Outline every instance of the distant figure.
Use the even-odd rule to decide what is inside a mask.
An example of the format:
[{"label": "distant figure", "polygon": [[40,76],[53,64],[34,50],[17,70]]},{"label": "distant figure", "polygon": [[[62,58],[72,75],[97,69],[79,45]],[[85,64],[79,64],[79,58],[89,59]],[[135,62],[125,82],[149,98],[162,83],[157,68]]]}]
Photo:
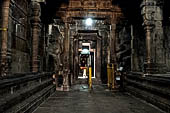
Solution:
[{"label": "distant figure", "polygon": [[86,78],[87,74],[86,76],[86,69],[83,69],[83,78]]},{"label": "distant figure", "polygon": [[116,78],[116,80],[120,86],[119,88],[122,92],[124,88],[124,70],[123,66],[120,66],[117,70],[119,74],[118,75]]}]

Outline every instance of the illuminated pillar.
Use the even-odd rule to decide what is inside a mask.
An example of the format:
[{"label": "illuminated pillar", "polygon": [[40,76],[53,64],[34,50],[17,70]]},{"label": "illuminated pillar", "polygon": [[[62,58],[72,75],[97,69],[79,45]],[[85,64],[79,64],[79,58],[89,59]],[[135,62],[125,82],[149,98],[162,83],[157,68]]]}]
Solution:
[{"label": "illuminated pillar", "polygon": [[6,75],[8,70],[7,55],[7,51],[8,47],[7,49],[8,34],[8,28],[9,14],[9,10],[10,0],[3,0],[2,3],[1,11],[1,15],[0,15],[2,20],[0,24],[0,39],[1,37],[0,41],[1,39],[0,43],[1,42],[0,46],[1,44],[0,50],[1,48],[0,53],[1,51],[0,58],[0,74],[1,76],[5,76]]}]

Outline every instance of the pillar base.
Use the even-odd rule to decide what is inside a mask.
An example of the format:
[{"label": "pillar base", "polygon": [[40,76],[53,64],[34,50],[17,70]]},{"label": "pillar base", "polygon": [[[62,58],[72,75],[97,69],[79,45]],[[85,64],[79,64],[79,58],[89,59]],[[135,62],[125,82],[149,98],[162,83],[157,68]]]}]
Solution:
[{"label": "pillar base", "polygon": [[63,88],[61,87],[56,87],[56,91],[63,91]]},{"label": "pillar base", "polygon": [[145,62],[144,65],[144,74],[161,74],[159,73],[163,74],[166,73],[166,68],[165,64],[155,63],[149,63]]},{"label": "pillar base", "polygon": [[56,91],[70,91],[70,86],[66,86],[62,85],[61,87],[56,87]]},{"label": "pillar base", "polygon": [[70,86],[66,85],[63,85],[62,87],[63,91],[70,91]]}]

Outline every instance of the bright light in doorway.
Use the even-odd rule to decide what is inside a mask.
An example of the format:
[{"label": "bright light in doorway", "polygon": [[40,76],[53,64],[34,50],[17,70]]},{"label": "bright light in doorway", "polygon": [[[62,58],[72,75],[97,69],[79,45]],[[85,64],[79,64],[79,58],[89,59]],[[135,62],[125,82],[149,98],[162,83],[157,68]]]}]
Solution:
[{"label": "bright light in doorway", "polygon": [[86,21],[86,25],[88,26],[92,26],[93,20],[91,18],[87,18]]},{"label": "bright light in doorway", "polygon": [[82,54],[90,54],[90,51],[87,49],[83,49],[81,53]]}]

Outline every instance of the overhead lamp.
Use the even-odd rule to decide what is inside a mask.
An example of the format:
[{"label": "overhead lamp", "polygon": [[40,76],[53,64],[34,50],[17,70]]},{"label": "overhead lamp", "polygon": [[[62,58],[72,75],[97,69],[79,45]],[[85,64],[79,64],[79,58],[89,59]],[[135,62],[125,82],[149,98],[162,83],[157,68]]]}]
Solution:
[{"label": "overhead lamp", "polygon": [[86,25],[88,26],[92,26],[93,22],[94,21],[90,18],[87,18],[86,21]]}]

